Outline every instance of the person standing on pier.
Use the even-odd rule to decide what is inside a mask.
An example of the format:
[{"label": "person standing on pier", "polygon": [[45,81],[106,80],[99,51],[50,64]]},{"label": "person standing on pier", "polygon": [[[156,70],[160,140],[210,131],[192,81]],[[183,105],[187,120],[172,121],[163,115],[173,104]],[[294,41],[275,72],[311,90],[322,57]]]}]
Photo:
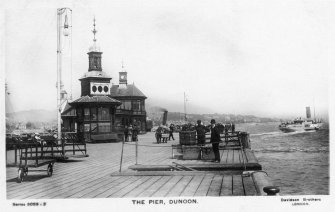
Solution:
[{"label": "person standing on pier", "polygon": [[172,137],[173,140],[175,140],[173,136],[174,129],[174,125],[172,124],[170,124],[169,130],[170,128],[169,135],[169,141]]},{"label": "person standing on pier", "polygon": [[197,144],[200,145],[205,145],[206,133],[206,132],[210,131],[201,123],[201,120],[198,120],[197,123],[196,127],[195,127],[197,135]]},{"label": "person standing on pier", "polygon": [[132,141],[135,142],[139,139],[138,138],[139,129],[135,123],[134,126],[132,133]]},{"label": "person standing on pier", "polygon": [[157,143],[161,143],[162,136],[163,130],[162,126],[160,125],[157,129],[155,135],[157,142]]},{"label": "person standing on pier", "polygon": [[212,144],[213,151],[215,156],[215,158],[214,162],[220,162],[220,156],[219,147],[219,143],[221,139],[220,138],[220,134],[219,130],[216,125],[214,119],[212,119],[211,122],[211,136],[210,141]]},{"label": "person standing on pier", "polygon": [[128,132],[128,127],[126,124],[124,130],[125,142],[129,141],[128,140],[128,136],[129,130]]}]

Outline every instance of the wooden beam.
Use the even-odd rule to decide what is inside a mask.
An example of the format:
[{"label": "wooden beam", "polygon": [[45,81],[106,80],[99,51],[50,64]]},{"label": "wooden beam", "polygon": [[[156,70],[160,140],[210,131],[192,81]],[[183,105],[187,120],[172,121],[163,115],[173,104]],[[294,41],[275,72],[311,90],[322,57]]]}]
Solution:
[{"label": "wooden beam", "polygon": [[114,173],[110,175],[113,176],[182,176],[207,175],[239,175],[243,172],[239,171],[210,171],[212,172],[204,171],[139,171],[137,172],[128,172]]},{"label": "wooden beam", "polygon": [[[226,164],[187,164],[187,167],[191,168],[198,171],[211,171],[230,170],[244,170],[244,168],[245,168],[243,164],[239,164],[230,163]],[[170,171],[171,169],[171,165],[134,165],[127,167],[130,169],[138,171]],[[249,170],[261,170],[261,165],[257,163],[246,163],[245,165],[248,171]]]}]

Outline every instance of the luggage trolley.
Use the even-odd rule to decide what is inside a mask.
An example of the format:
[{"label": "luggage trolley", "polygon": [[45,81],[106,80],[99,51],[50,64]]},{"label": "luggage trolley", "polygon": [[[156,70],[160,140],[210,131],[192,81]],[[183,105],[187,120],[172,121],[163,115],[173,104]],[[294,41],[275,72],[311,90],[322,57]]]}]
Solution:
[{"label": "luggage trolley", "polygon": [[[53,144],[37,143],[21,143],[20,146],[20,156],[19,158],[20,160],[18,172],[17,182],[20,183],[22,182],[24,177],[28,175],[28,171],[33,172],[35,172],[46,171],[48,176],[52,176],[54,163],[55,163],[54,153],[58,151],[57,148],[53,148]],[[47,165],[47,169],[41,170],[30,170],[27,168],[38,168],[45,165]]]}]

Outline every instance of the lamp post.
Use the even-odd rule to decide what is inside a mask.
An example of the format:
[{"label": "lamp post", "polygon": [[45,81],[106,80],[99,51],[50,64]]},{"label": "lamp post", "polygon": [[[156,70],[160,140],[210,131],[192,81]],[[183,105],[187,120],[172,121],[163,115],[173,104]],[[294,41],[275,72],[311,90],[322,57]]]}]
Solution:
[{"label": "lamp post", "polygon": [[[72,16],[72,10],[69,8],[58,8],[57,11],[57,114],[58,112],[57,121],[57,132],[58,142],[62,141],[61,140],[61,112],[62,100],[64,100],[64,92],[67,93],[63,90],[62,75],[62,34],[63,32],[63,36],[69,36],[69,26],[70,28],[68,21],[68,12],[70,12],[71,18]],[[64,25],[62,21],[62,20],[64,15],[65,15]]]}]

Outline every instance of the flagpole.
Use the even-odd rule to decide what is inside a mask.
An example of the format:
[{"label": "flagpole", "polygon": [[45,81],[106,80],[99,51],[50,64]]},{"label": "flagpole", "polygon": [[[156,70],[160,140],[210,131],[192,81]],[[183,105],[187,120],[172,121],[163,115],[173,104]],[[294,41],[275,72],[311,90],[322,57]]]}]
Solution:
[{"label": "flagpole", "polygon": [[187,117],[186,108],[186,95],[184,91],[184,115],[185,123],[187,121]]}]

